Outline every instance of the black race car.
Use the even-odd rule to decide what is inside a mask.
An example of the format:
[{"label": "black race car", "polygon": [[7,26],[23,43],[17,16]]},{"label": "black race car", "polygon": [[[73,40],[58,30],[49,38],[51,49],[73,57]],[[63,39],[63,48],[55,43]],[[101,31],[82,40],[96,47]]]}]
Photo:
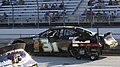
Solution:
[{"label": "black race car", "polygon": [[98,33],[97,32],[93,32],[84,28],[80,27],[68,26],[62,26],[58,27],[54,27],[50,28],[47,30],[37,35],[31,37],[21,38],[17,39],[12,42],[12,44],[19,43],[23,43],[23,41],[26,45],[25,50],[29,53],[36,53],[41,55],[43,54],[52,55],[56,54],[60,55],[64,54],[71,55],[77,59],[81,59],[81,58],[86,56],[91,58],[89,59],[93,60],[98,59],[100,54],[102,54],[102,49],[107,48],[113,48],[117,46],[118,44],[118,42],[112,37],[112,33],[110,32],[107,33],[102,36],[98,35]]}]

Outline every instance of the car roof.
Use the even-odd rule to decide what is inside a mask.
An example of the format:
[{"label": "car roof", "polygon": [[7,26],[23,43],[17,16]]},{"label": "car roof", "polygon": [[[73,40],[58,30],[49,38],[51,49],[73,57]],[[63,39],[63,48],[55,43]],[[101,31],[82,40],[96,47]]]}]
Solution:
[{"label": "car roof", "polygon": [[49,28],[52,29],[56,29],[67,28],[73,28],[71,29],[79,28],[84,29],[82,27],[72,26],[56,26],[54,27]]},{"label": "car roof", "polygon": [[55,26],[57,27],[52,27],[49,29],[64,29],[62,28],[67,29],[77,29],[77,28],[82,30],[85,31],[91,32],[92,36],[93,35],[97,33],[90,30],[86,29],[82,27],[74,26]]},{"label": "car roof", "polygon": [[89,30],[82,27],[74,26],[55,26],[57,27],[52,27],[49,29],[64,29],[62,28],[67,29],[74,29],[78,28],[84,30],[92,32],[92,31]]},{"label": "car roof", "polygon": [[74,26],[56,26],[54,27],[49,28],[51,29],[55,29],[66,28],[74,28]]}]

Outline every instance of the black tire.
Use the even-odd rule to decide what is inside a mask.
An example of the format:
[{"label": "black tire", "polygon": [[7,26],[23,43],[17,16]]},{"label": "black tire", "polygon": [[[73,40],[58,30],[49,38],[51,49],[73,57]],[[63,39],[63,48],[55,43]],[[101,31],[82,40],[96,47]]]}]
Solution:
[{"label": "black tire", "polygon": [[93,61],[98,59],[100,57],[97,55],[91,55],[90,57],[90,61],[91,59]]},{"label": "black tire", "polygon": [[75,57],[77,60],[81,60],[82,57],[78,54],[79,55],[75,55]]},{"label": "black tire", "polygon": [[79,48],[74,48],[71,46],[69,46],[68,51],[70,54],[71,55],[74,57],[78,60],[82,59],[81,58],[81,57],[79,53]]}]

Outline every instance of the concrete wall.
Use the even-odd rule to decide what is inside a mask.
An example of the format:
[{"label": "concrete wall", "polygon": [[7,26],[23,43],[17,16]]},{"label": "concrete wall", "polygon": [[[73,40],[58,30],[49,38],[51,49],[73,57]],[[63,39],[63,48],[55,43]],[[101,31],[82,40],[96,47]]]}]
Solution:
[{"label": "concrete wall", "polygon": [[[0,38],[12,38],[10,37],[15,38],[16,38],[17,35],[18,37],[21,36],[28,36],[30,34],[38,34],[46,30],[48,28],[43,28],[45,29],[0,29]],[[114,34],[119,34],[120,34],[120,28],[99,28],[99,33],[102,34],[103,34],[110,31]],[[88,29],[92,31],[93,31],[97,32],[97,28],[86,28]],[[120,39],[120,35],[113,35],[116,37],[114,38]],[[24,34],[26,35],[23,35]]]},{"label": "concrete wall", "polygon": [[[27,37],[32,36],[34,34],[38,34],[46,30],[47,28],[42,29],[44,28],[40,29],[0,29],[0,43],[5,43],[14,39],[14,38]],[[99,28],[100,35],[101,34],[103,34],[109,31],[110,31],[114,34],[117,34],[115,33],[120,34],[120,28]],[[119,42],[120,44],[120,35],[113,35],[115,39],[117,39]],[[95,28],[86,28],[88,29],[92,31],[98,32],[97,31],[97,29]]]},{"label": "concrete wall", "polygon": [[47,29],[0,29],[0,38],[13,38],[24,37],[34,34],[39,34],[39,33],[44,31],[45,30]]}]

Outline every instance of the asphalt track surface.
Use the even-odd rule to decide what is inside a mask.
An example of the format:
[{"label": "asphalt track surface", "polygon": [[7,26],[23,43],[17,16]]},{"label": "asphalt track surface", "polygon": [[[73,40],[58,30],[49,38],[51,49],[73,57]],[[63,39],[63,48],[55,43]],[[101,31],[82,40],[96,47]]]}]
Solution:
[{"label": "asphalt track surface", "polygon": [[88,57],[87,59],[77,60],[75,58],[71,57],[49,57],[37,56],[33,56],[31,57],[39,63],[39,67],[120,67],[120,56],[101,56],[99,60],[92,61],[88,60]]}]

